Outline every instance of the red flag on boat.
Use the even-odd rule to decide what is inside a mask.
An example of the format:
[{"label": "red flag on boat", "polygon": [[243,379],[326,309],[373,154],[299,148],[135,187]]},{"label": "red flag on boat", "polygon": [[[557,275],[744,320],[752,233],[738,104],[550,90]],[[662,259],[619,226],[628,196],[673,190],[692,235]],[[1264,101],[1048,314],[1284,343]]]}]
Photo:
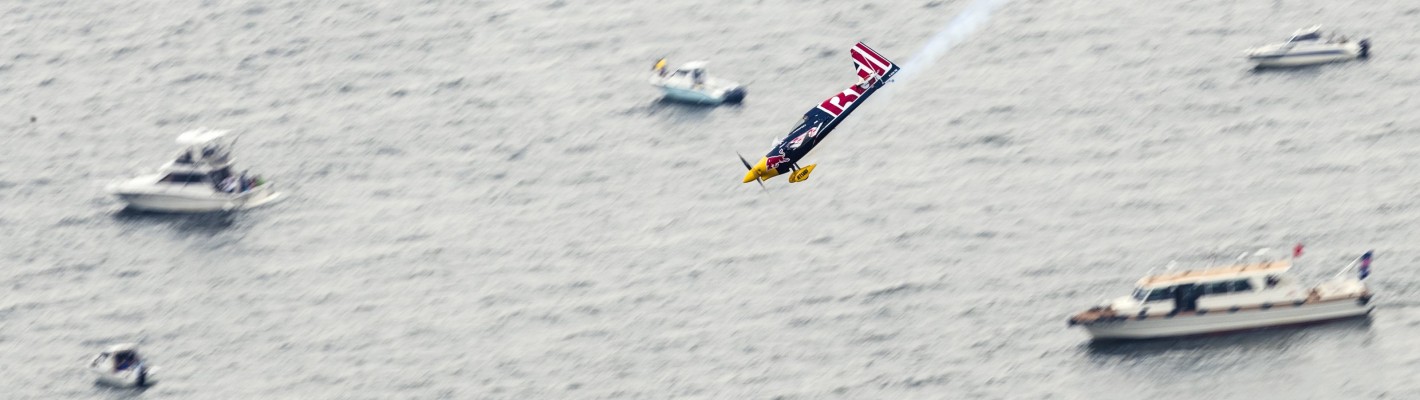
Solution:
[{"label": "red flag on boat", "polygon": [[1304,248],[1303,244],[1299,243],[1294,247],[1293,254],[1293,258],[1296,258],[1300,257],[1303,253],[1303,248]]}]

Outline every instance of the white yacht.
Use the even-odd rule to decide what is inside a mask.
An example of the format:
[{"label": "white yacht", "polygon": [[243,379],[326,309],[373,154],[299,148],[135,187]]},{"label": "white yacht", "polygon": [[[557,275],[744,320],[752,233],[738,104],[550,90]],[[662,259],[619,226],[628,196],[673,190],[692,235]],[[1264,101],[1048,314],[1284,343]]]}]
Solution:
[{"label": "white yacht", "polygon": [[1370,43],[1368,39],[1350,40],[1344,37],[1332,37],[1324,38],[1320,26],[1314,26],[1294,33],[1286,42],[1269,45],[1249,50],[1246,57],[1258,67],[1291,67],[1321,64],[1369,57]]},{"label": "white yacht", "polygon": [[234,140],[228,140],[229,131],[198,129],[181,134],[176,141],[183,148],[175,159],[163,165],[156,174],[145,175],[109,186],[108,190],[134,209],[164,212],[208,212],[247,209],[270,203],[278,199],[281,195],[272,189],[272,184],[257,176],[235,171],[230,151]]},{"label": "white yacht", "polygon": [[662,89],[666,98],[685,102],[705,104],[738,103],[742,101],[746,94],[745,89],[737,83],[708,77],[705,70],[707,63],[703,61],[689,62],[672,71],[666,71],[666,59],[661,59],[655,65],[650,81],[651,85]]},{"label": "white yacht", "polygon": [[1370,252],[1361,258],[1362,278],[1341,277],[1355,262],[1332,279],[1310,288],[1301,286],[1289,273],[1291,261],[1283,260],[1225,266],[1160,274],[1141,278],[1133,295],[1118,298],[1074,315],[1068,321],[1069,326],[1082,326],[1094,339],[1139,339],[1193,335],[1297,324],[1368,315],[1375,308],[1370,302],[1372,294],[1361,280],[1369,270]]},{"label": "white yacht", "polygon": [[113,346],[102,352],[92,360],[88,367],[91,373],[95,374],[97,382],[109,385],[123,387],[142,387],[156,383],[155,376],[156,368],[146,365],[145,360],[139,355],[136,344],[121,344]]}]

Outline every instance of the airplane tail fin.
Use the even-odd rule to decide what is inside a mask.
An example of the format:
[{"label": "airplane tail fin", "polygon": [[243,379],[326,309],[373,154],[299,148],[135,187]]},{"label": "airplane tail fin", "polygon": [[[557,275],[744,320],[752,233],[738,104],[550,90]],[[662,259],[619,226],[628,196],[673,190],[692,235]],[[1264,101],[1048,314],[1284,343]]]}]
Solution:
[{"label": "airplane tail fin", "polygon": [[[837,120],[853,107],[860,98],[869,95],[878,88],[886,84],[900,69],[897,65],[867,46],[863,42],[859,42],[850,49],[850,54],[852,58],[860,80],[849,88],[821,103],[818,109],[826,113],[828,117]],[[822,133],[824,134],[834,126],[836,122]]]},{"label": "airplane tail fin", "polygon": [[862,42],[859,42],[850,49],[850,54],[853,59],[859,78],[866,80],[884,80],[889,78],[900,69],[897,65],[875,51]]}]

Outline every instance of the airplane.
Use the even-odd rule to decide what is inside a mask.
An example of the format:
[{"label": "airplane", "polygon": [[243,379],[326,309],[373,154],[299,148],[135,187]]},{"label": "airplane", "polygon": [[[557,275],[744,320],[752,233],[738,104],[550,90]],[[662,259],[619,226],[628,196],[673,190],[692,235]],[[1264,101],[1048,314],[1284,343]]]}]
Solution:
[{"label": "airplane", "polygon": [[899,67],[860,41],[849,50],[860,81],[823,102],[803,115],[801,123],[788,134],[776,142],[771,150],[753,166],[741,154],[740,159],[748,170],[742,183],[759,182],[762,187],[765,180],[787,173],[789,182],[796,183],[808,179],[816,164],[801,167],[797,164],[860,104],[889,81],[899,71]]}]

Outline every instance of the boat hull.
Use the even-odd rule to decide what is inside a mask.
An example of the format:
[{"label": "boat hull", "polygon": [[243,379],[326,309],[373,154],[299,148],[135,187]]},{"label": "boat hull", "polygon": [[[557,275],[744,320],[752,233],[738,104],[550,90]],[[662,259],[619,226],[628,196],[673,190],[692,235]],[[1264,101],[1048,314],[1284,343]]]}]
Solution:
[{"label": "boat hull", "polygon": [[736,83],[712,78],[701,84],[693,84],[683,79],[667,78],[654,76],[649,80],[652,85],[662,90],[665,99],[675,101],[707,105],[734,104],[742,102],[747,93],[743,86]]},{"label": "boat hull", "polygon": [[711,92],[696,90],[667,87],[662,87],[664,97],[671,100],[692,103],[714,105],[725,103],[738,103],[744,99],[744,90],[737,87]]},{"label": "boat hull", "polygon": [[1295,325],[1368,315],[1374,308],[1367,299],[1340,299],[1324,302],[1287,303],[1266,308],[1254,308],[1238,311],[1220,310],[1201,313],[1184,313],[1172,316],[1162,315],[1152,315],[1142,319],[1135,317],[1121,317],[1085,324],[1084,328],[1094,339],[1144,339],[1209,334],[1278,326]]},{"label": "boat hull", "polygon": [[1298,67],[1324,64],[1351,60],[1366,57],[1369,50],[1369,41],[1363,39],[1362,41],[1342,44],[1311,46],[1304,48],[1296,48],[1276,46],[1254,51],[1246,58],[1260,68]]},{"label": "boat hull", "polygon": [[662,87],[665,98],[676,101],[704,104],[720,104],[722,99],[705,92],[701,91],[683,89],[667,87]]},{"label": "boat hull", "polygon": [[95,377],[95,381],[100,384],[111,386],[129,388],[150,386],[157,382],[155,375],[156,368],[145,368],[133,369],[117,372],[117,373],[96,368],[92,368],[89,370]]},{"label": "boat hull", "polygon": [[131,191],[117,190],[112,193],[126,203],[129,208],[145,211],[177,213],[193,213],[230,211],[248,209],[271,203],[280,198],[280,193],[274,192],[267,184],[238,195],[232,195],[224,193],[197,193],[146,191]]},{"label": "boat hull", "polygon": [[1351,60],[1357,58],[1355,54],[1349,53],[1333,53],[1329,54],[1323,54],[1275,57],[1249,57],[1258,67],[1269,68],[1296,67],[1318,65]]}]

